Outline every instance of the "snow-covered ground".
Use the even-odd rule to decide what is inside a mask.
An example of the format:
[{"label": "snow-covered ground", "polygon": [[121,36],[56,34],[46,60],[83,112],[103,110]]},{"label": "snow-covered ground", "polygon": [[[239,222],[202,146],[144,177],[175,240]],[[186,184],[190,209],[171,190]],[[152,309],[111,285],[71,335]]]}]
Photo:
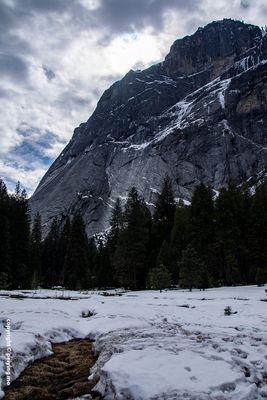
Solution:
[{"label": "snow-covered ground", "polygon": [[[90,337],[95,340],[95,349],[100,355],[92,373],[101,376],[96,388],[109,399],[159,400],[168,399],[215,399],[250,400],[267,398],[267,302],[260,301],[267,298],[264,287],[248,286],[246,287],[220,288],[203,291],[169,291],[160,293],[155,291],[127,292],[120,296],[104,296],[94,293],[65,292],[64,296],[72,296],[73,300],[65,300],[57,298],[62,293],[53,291],[29,292],[25,295],[45,298],[27,298],[21,299],[0,297],[0,371],[3,376],[5,370],[6,334],[5,325],[8,317],[11,321],[11,328],[13,380],[32,360],[51,354],[51,342],[58,342],[77,337]],[[224,315],[225,306],[230,306],[235,313],[229,316]],[[94,315],[86,317],[88,311]]]}]

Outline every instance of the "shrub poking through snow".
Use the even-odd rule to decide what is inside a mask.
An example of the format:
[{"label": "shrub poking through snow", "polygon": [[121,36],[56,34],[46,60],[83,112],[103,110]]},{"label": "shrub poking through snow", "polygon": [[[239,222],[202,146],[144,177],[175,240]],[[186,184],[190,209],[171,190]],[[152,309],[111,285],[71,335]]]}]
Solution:
[{"label": "shrub poking through snow", "polygon": [[224,311],[224,315],[229,316],[233,314],[237,314],[237,311],[233,312],[230,306],[226,306],[228,307],[225,307]]},{"label": "shrub poking through snow", "polygon": [[232,314],[232,310],[230,306],[226,306],[228,307],[225,307],[224,311],[224,315],[229,316]]},{"label": "shrub poking through snow", "polygon": [[88,318],[93,316],[94,314],[95,316],[95,313],[89,310],[87,311],[82,311],[81,316],[83,318]]}]

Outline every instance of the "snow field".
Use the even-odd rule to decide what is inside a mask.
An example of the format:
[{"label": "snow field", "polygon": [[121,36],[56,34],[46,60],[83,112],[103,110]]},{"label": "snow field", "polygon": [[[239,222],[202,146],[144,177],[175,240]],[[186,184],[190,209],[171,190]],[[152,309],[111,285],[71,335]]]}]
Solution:
[{"label": "snow field", "polygon": [[[264,288],[253,286],[245,287],[217,288],[204,291],[169,291],[160,293],[155,291],[127,292],[120,296],[102,296],[93,292],[86,293],[72,292],[64,293],[64,296],[73,296],[74,300],[63,300],[55,297],[55,291],[27,292],[28,298],[20,299],[0,297],[0,372],[3,387],[5,380],[5,320],[10,317],[12,327],[11,336],[13,356],[12,361],[12,379],[15,379],[28,364],[38,358],[51,354],[51,342],[59,342],[75,338],[89,337],[95,340],[94,347],[99,354],[99,358],[92,370],[87,372],[100,378],[96,387],[107,399],[140,400],[179,399],[254,400],[267,398],[267,303],[260,300],[266,298]],[[230,306],[236,313],[229,316],[224,315],[225,306]],[[43,299],[29,298],[33,296],[44,297]],[[89,310],[94,315],[85,317]]]}]

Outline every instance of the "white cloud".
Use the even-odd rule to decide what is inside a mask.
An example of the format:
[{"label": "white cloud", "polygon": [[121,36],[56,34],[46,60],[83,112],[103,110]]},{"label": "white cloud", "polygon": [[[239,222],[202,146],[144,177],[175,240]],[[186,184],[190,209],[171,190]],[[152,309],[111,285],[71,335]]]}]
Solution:
[{"label": "white cloud", "polygon": [[[5,34],[0,37],[0,53],[9,56],[4,59],[5,75],[3,75],[0,90],[0,173],[8,179],[9,183],[20,179],[29,191],[33,190],[48,166],[49,160],[37,160],[30,163],[30,168],[26,169],[25,162],[27,157],[25,153],[13,163],[14,154],[25,141],[20,129],[27,127],[32,135],[32,142],[36,141],[50,132],[56,139],[48,146],[39,146],[43,153],[43,157],[50,158],[50,162],[57,156],[72,135],[73,129],[88,118],[93,111],[100,94],[116,79],[123,76],[131,67],[138,65],[146,66],[163,58],[167,53],[172,42],[178,37],[193,33],[199,26],[224,17],[230,17],[261,25],[266,25],[266,11],[265,0],[242,1],[238,0],[229,1],[226,8],[225,1],[202,0],[198,2],[181,0],[154,1],[138,0],[140,10],[133,8],[133,0],[113,0],[109,3],[98,0],[56,0],[47,2],[42,0],[7,1],[0,3],[0,18]],[[120,15],[106,6],[111,3],[115,6],[123,8]],[[127,16],[127,4],[130,10]]]},{"label": "white cloud", "polygon": [[29,171],[25,168],[23,164],[19,165],[15,167],[7,162],[0,161],[0,177],[3,177],[7,183],[9,190],[13,190],[16,182],[18,181],[22,182],[22,186],[27,189],[28,195],[32,194],[31,188],[35,188],[46,171],[46,168],[40,164],[37,163],[31,167],[35,168],[34,169],[34,173],[29,173]]}]

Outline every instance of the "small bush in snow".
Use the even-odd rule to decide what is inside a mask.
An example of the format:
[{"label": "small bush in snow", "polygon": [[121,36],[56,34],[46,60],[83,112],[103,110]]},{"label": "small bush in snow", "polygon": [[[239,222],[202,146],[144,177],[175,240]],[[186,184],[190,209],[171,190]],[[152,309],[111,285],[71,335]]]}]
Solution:
[{"label": "small bush in snow", "polygon": [[82,311],[81,316],[83,318],[88,318],[94,315],[94,312],[88,311]]},{"label": "small bush in snow", "polygon": [[228,307],[225,307],[224,311],[224,315],[229,316],[232,314],[232,310],[230,306],[226,306]]},{"label": "small bush in snow", "polygon": [[228,307],[225,307],[224,311],[224,315],[229,316],[233,314],[237,314],[237,311],[235,311],[233,312],[230,306],[226,306]]}]

